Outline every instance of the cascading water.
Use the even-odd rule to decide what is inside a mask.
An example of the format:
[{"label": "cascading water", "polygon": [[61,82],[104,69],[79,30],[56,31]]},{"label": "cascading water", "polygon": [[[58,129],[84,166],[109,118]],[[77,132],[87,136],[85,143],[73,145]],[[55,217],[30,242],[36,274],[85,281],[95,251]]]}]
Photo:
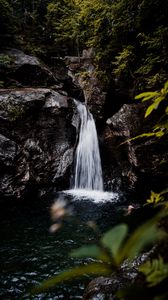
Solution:
[{"label": "cascading water", "polygon": [[80,125],[78,144],[76,149],[75,158],[75,171],[73,185],[73,189],[67,190],[63,192],[72,196],[74,200],[84,199],[89,200],[93,200],[94,202],[111,201],[116,202],[118,199],[118,194],[111,192],[103,192],[103,184],[102,171],[98,140],[96,128],[94,120],[92,114],[88,110],[85,104],[84,104],[75,100],[74,101],[76,104],[80,117],[81,122]]},{"label": "cascading water", "polygon": [[103,191],[103,185],[102,172],[101,161],[100,157],[98,140],[96,128],[94,120],[92,114],[88,110],[85,104],[81,103],[82,102],[75,101],[80,116],[81,122],[80,128],[78,145],[76,150],[75,159],[75,169],[74,188],[77,189],[96,190]]}]

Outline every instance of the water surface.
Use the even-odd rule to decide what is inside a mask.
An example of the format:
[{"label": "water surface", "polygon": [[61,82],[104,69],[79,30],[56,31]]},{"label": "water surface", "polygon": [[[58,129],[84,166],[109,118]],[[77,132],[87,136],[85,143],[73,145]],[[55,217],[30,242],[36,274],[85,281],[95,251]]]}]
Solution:
[{"label": "water surface", "polygon": [[[56,195],[56,199],[62,197],[67,198],[73,211],[73,215],[65,221],[63,227],[55,234],[49,233],[49,228],[51,224],[49,212],[51,201],[43,203],[36,201],[24,204],[20,203],[13,205],[10,203],[0,211],[1,216],[0,237],[1,241],[0,250],[0,263],[1,267],[0,286],[0,298],[5,300],[12,299],[82,299],[82,295],[85,287],[91,279],[87,276],[83,279],[78,280],[57,286],[54,291],[34,296],[31,296],[28,292],[31,287],[52,276],[57,274],[61,271],[73,266],[82,264],[81,260],[69,257],[70,251],[84,244],[95,242],[95,235],[91,229],[85,224],[92,219],[98,224],[101,232],[104,232],[114,224],[119,222],[123,216],[124,206],[119,200],[114,198],[109,201],[94,201],[85,197],[70,197],[64,193]],[[92,260],[88,258],[85,262]]]}]

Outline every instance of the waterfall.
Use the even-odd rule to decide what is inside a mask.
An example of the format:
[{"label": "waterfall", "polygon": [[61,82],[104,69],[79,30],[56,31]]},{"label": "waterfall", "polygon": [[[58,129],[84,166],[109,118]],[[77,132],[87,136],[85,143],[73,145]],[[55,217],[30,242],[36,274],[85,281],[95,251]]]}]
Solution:
[{"label": "waterfall", "polygon": [[88,110],[85,104],[82,103],[75,100],[80,117],[81,122],[80,126],[79,139],[75,155],[75,169],[74,188],[77,189],[96,190],[103,191],[103,183],[102,174],[101,161],[100,157],[98,140],[96,128],[94,120],[92,114]]}]

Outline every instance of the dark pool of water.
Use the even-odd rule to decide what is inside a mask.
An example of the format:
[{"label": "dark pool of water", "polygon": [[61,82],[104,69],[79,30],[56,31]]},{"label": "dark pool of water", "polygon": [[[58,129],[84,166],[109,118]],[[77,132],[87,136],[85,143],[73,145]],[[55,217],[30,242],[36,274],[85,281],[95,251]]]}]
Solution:
[{"label": "dark pool of water", "polygon": [[[73,216],[64,222],[64,226],[55,234],[49,233],[49,228],[51,224],[49,213],[51,202],[45,203],[32,202],[24,205],[17,205],[7,204],[0,212],[1,219],[0,230],[0,265],[1,269],[0,282],[0,298],[5,300],[12,299],[82,299],[82,295],[85,287],[91,279],[87,276],[83,279],[78,280],[57,286],[54,291],[34,296],[30,295],[29,291],[31,287],[52,276],[57,274],[61,271],[73,266],[82,264],[81,260],[68,257],[71,250],[95,240],[95,235],[91,229],[86,226],[86,222],[92,220],[96,222],[99,227],[101,232],[103,232],[122,219],[124,211],[124,205],[122,201],[117,203],[110,202],[106,203],[97,203],[87,200],[72,201]],[[89,257],[86,261],[90,261]]]}]

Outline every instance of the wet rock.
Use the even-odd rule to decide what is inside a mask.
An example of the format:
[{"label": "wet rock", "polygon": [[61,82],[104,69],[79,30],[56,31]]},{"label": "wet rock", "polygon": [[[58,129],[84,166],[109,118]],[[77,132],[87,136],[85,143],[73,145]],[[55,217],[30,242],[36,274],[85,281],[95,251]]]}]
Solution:
[{"label": "wet rock", "polygon": [[9,49],[11,50],[6,50],[6,55],[13,56],[15,65],[19,67],[21,67],[23,65],[28,64],[33,65],[40,66],[40,62],[37,57],[32,56],[28,55],[27,55],[23,52],[17,49]]},{"label": "wet rock", "polygon": [[[166,183],[166,174],[168,151],[165,141],[159,141],[159,146],[155,138],[131,140],[129,139],[144,132],[149,132],[150,130],[149,122],[144,119],[144,104],[139,103],[137,104],[124,104],[120,110],[117,113],[107,120],[107,125],[103,134],[104,138],[105,151],[107,159],[110,158],[108,167],[106,167],[107,161],[104,162],[105,170],[105,175],[108,178],[112,178],[117,181],[110,184],[115,186],[119,181],[121,184],[121,189],[127,192],[133,192],[136,190],[141,198],[142,193],[153,187],[157,186],[157,188],[164,188]],[[111,164],[111,172],[108,176],[109,168]],[[162,165],[160,161],[164,162]]]},{"label": "wet rock", "polygon": [[119,111],[106,121],[107,124],[115,135],[128,137],[128,138],[133,136],[136,135],[139,130],[143,125],[144,121],[144,105],[140,103],[136,104],[124,104]]},{"label": "wet rock", "polygon": [[0,164],[5,166],[8,167],[12,166],[13,163],[17,153],[18,148],[16,143],[15,142],[0,134]]},{"label": "wet rock", "polygon": [[71,166],[73,161],[73,148],[75,140],[75,129],[71,123],[73,112],[73,108],[67,96],[61,94],[57,91],[41,88],[26,88],[14,90],[0,90],[0,122],[1,126],[0,145],[0,163],[4,166],[1,170],[0,185],[0,192],[1,196],[8,196],[18,198],[22,198],[31,193],[38,194],[42,190],[69,188]]},{"label": "wet rock", "polygon": [[24,116],[25,113],[31,109],[39,109],[43,107],[43,106],[47,108],[52,107],[66,107],[68,106],[67,101],[67,96],[62,95],[54,90],[41,88],[34,89],[32,88],[26,88],[22,89],[16,89],[12,90],[1,89],[0,92],[0,117],[1,119],[10,120],[15,120]]},{"label": "wet rock", "polygon": [[60,92],[59,93],[55,91],[50,91],[47,97],[47,99],[45,103],[45,107],[68,107],[67,99],[67,95],[65,92],[64,94]]},{"label": "wet rock", "polygon": [[84,99],[88,106],[90,111],[92,112],[95,118],[99,121],[103,119],[104,107],[106,99],[106,93],[104,90],[104,86],[103,86],[101,81],[97,78],[93,61],[94,61],[94,52],[93,48],[88,50],[83,50],[83,55],[80,57],[67,57],[65,58],[65,62],[68,67],[69,71],[68,73],[70,77],[71,77],[73,82],[79,89],[83,91],[84,95]]},{"label": "wet rock", "polygon": [[154,253],[156,251],[154,246],[151,251],[147,252],[144,253],[135,258],[132,262],[126,260],[122,265],[118,272],[112,274],[111,277],[104,277],[102,276],[92,280],[84,291],[83,300],[100,300],[98,299],[107,300],[116,300],[121,299],[116,296],[116,295],[118,291],[123,289],[127,287],[131,284],[136,282],[140,277],[140,274],[138,270],[139,266],[146,262]]},{"label": "wet rock", "polygon": [[53,181],[54,181],[58,178],[59,178],[63,177],[66,172],[67,168],[70,167],[71,167],[73,161],[73,157],[74,149],[72,148],[70,149],[68,149],[64,152],[63,150],[62,159],[60,160],[58,160],[58,164],[55,176],[54,175]]},{"label": "wet rock", "polygon": [[126,283],[123,279],[115,277],[112,278],[100,277],[91,281],[87,288],[86,289],[83,296],[83,300],[116,300],[119,298],[115,296],[115,295],[118,290],[124,287],[125,287]]},{"label": "wet rock", "polygon": [[1,61],[5,61],[0,66],[0,77],[4,82],[5,87],[13,86],[18,87],[25,86],[23,87],[30,86],[48,86],[57,83],[58,81],[49,68],[42,63],[37,57],[30,55],[25,54],[23,51],[16,49],[7,49],[0,53]]}]

